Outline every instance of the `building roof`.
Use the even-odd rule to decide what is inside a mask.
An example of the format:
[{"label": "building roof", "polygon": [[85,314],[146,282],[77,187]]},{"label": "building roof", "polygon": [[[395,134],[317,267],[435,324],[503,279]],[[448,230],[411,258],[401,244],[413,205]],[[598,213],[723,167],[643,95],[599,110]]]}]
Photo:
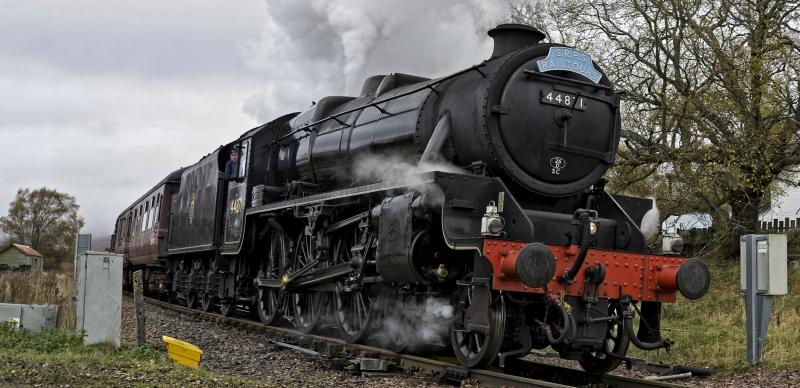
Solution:
[{"label": "building roof", "polygon": [[34,249],[29,246],[25,245],[12,243],[4,246],[0,245],[0,253],[4,252],[12,246],[17,249],[25,255],[27,256],[40,257],[45,257]]}]

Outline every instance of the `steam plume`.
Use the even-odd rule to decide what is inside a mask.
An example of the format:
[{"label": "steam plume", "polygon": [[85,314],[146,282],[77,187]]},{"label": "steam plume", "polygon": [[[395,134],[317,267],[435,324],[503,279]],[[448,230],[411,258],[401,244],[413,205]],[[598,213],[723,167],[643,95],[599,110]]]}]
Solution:
[{"label": "steam plume", "polygon": [[264,75],[263,85],[246,100],[244,110],[265,122],[280,114],[307,108],[311,102],[327,95],[356,95],[362,82],[368,75],[398,72],[430,76],[441,76],[479,62],[489,57],[492,45],[484,30],[495,21],[503,18],[509,9],[507,3],[475,0],[409,0],[400,2],[389,0],[316,0],[309,2],[289,0],[267,0],[268,16],[260,40],[249,44],[245,49],[248,66]]}]

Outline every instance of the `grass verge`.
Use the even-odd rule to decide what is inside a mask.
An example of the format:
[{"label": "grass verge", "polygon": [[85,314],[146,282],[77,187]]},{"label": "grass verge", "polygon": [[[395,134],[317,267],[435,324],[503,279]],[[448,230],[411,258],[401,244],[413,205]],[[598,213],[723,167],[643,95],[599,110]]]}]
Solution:
[{"label": "grass verge", "polygon": [[83,346],[80,337],[57,330],[48,330],[37,333],[14,329],[8,324],[0,323],[0,385],[45,385],[148,386],[239,386],[247,387],[263,385],[256,381],[202,370],[189,368],[174,364],[158,351],[148,347],[126,347],[119,349],[105,345]]},{"label": "grass verge", "polygon": [[[712,282],[709,292],[698,301],[687,300],[679,296],[677,303],[664,305],[662,327],[664,336],[676,342],[669,354],[661,350],[657,352],[643,352],[637,349],[630,351],[629,355],[672,364],[706,365],[720,369],[724,373],[740,371],[750,368],[745,362],[746,353],[745,314],[743,297],[740,292],[739,262],[710,263]],[[800,317],[800,270],[796,269],[789,272],[789,295],[774,297],[766,349],[760,365],[769,369],[781,369],[800,370]]]}]

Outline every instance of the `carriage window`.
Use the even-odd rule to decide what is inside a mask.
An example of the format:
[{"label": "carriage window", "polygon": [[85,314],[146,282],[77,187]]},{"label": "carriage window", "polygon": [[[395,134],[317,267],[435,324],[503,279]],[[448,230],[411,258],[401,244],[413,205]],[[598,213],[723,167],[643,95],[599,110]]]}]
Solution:
[{"label": "carriage window", "polygon": [[138,232],[144,230],[144,226],[143,228],[144,222],[144,208],[141,204],[139,210],[139,218],[137,222],[137,234],[139,234]]},{"label": "carriage window", "polygon": [[148,227],[148,228],[152,228],[154,225],[158,214],[156,202],[156,198],[154,195],[151,199],[152,209],[151,207],[150,221]]},{"label": "carriage window", "polygon": [[156,218],[157,216],[160,220],[160,206],[162,198],[162,196],[163,195],[159,194],[157,199],[157,203]]},{"label": "carriage window", "polygon": [[150,215],[149,202],[146,202],[145,207],[145,213],[143,217],[142,227],[142,231],[146,230],[148,228]]}]

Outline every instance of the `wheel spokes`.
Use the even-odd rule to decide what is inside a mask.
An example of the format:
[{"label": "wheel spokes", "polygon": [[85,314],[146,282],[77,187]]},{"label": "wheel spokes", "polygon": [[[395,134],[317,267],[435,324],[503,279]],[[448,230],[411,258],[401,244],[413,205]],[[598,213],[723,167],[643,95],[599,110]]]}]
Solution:
[{"label": "wheel spokes", "polygon": [[[618,366],[621,358],[609,356],[609,354],[614,354],[618,356],[624,356],[627,352],[629,339],[622,329],[619,322],[615,320],[611,320],[607,324],[605,335],[601,348],[595,351],[585,352],[583,356],[579,361],[584,370],[590,373],[597,374],[605,373],[614,369]],[[618,318],[620,315],[619,307],[613,304],[608,307],[609,316]]]},{"label": "wheel spokes", "polygon": [[[285,236],[274,230],[273,229],[269,242],[270,243],[266,260],[262,260],[259,270],[258,277],[266,279],[280,279],[282,264],[286,262],[287,253]],[[256,304],[258,315],[263,324],[271,325],[279,316],[281,308],[278,299],[279,295],[277,289],[266,287],[259,287],[257,293],[257,300]]]},{"label": "wheel spokes", "polygon": [[[489,322],[488,332],[470,330],[466,320],[469,314],[482,313],[478,311],[469,311],[476,296],[473,289],[480,286],[465,286],[460,291],[460,301],[455,307],[459,310],[452,324],[450,333],[453,349],[460,362],[467,367],[486,367],[493,362],[501,348],[505,331],[505,307],[503,298],[492,298],[493,302],[489,304],[488,311],[482,312],[488,314]],[[486,294],[478,294],[485,298]]]},{"label": "wheel spokes", "polygon": [[[334,242],[333,264],[350,264],[356,271],[340,279],[336,291],[333,295],[336,311],[335,315],[342,337],[351,342],[356,342],[364,339],[368,336],[373,316],[377,314],[376,309],[377,304],[370,298],[360,282],[361,268],[357,268],[353,248],[359,245],[364,240],[369,240],[369,232],[361,229],[357,225],[353,225],[338,235]],[[365,260],[370,251],[365,247],[361,253],[364,257],[360,260]]]},{"label": "wheel spokes", "polygon": [[[293,292],[291,298],[294,315],[294,323],[301,331],[310,332],[314,330],[319,323],[320,317],[321,302],[319,299],[320,294],[313,292]],[[289,272],[296,271],[306,266],[314,261],[314,241],[312,236],[308,236],[303,233],[299,237],[295,256]]]}]

